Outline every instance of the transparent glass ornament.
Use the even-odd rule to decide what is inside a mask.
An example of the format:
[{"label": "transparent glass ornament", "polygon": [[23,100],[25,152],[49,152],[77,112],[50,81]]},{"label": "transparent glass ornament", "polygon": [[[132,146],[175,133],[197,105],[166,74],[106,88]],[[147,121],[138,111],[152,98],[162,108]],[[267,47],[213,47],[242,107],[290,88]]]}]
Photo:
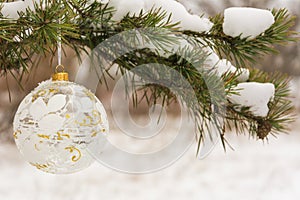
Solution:
[{"label": "transparent glass ornament", "polygon": [[73,173],[88,167],[94,160],[89,151],[99,152],[103,150],[106,139],[105,137],[109,128],[106,113],[103,106],[94,94],[84,87],[72,82],[66,81],[55,81],[49,80],[42,83],[29,94],[24,99],[19,106],[14,119],[14,136],[17,147],[29,163],[42,171],[50,173],[59,174]]}]

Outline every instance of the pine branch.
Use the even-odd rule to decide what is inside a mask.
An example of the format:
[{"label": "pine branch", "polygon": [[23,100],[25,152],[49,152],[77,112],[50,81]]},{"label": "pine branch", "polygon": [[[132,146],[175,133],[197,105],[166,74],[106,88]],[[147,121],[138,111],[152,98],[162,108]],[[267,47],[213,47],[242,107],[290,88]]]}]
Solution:
[{"label": "pine branch", "polygon": [[279,53],[276,49],[276,45],[285,45],[289,42],[295,42],[298,40],[296,37],[299,33],[289,30],[293,27],[296,16],[289,16],[287,9],[278,9],[280,10],[273,9],[272,12],[275,18],[275,23],[267,30],[254,39],[249,40],[248,38],[232,37],[224,34],[222,24],[223,26],[224,17],[220,14],[215,16],[210,19],[214,24],[212,30],[208,33],[198,33],[190,31],[184,31],[184,35],[185,34],[196,37],[201,38],[204,45],[207,45],[214,49],[220,56],[225,58],[233,62],[236,66],[241,67],[251,67],[260,58],[268,54]]},{"label": "pine branch", "polygon": [[[251,135],[263,139],[270,134],[275,134],[286,131],[289,123],[293,120],[293,108],[289,99],[288,78],[277,73],[269,74],[251,68],[258,58],[267,54],[276,53],[276,45],[282,45],[296,41],[295,37],[297,33],[290,30],[296,17],[289,15],[286,9],[275,10],[271,11],[275,17],[275,23],[266,31],[254,39],[235,37],[235,38],[225,35],[222,30],[223,16],[218,15],[210,19],[215,24],[210,32],[179,31],[178,24],[170,23],[170,16],[164,11],[160,9],[154,9],[147,13],[142,12],[138,15],[133,16],[127,15],[119,23],[112,20],[114,9],[96,1],[92,2],[76,0],[63,0],[61,5],[55,1],[45,0],[39,4],[35,4],[35,11],[28,9],[21,13],[19,20],[9,20],[0,15],[0,69],[1,75],[14,74],[16,70],[21,76],[15,78],[19,83],[22,75],[30,70],[29,66],[34,64],[33,55],[50,53],[54,56],[56,49],[56,45],[59,39],[74,50],[80,59],[86,48],[93,49],[99,44],[109,38],[125,31],[135,30],[136,35],[127,35],[119,40],[117,44],[109,44],[98,51],[100,55],[104,55],[104,58],[118,65],[119,71],[124,75],[129,70],[136,69],[139,65],[153,63],[170,67],[159,69],[162,71],[136,71],[136,76],[142,77],[141,83],[148,82],[166,83],[171,80],[179,80],[172,83],[172,88],[176,89],[177,93],[159,84],[145,84],[140,88],[135,88],[143,91],[142,99],[146,99],[149,105],[161,100],[165,106],[174,101],[180,101],[188,107],[190,115],[197,125],[199,146],[210,127],[208,122],[212,121],[216,123],[224,148],[226,143],[224,135],[225,128],[233,128],[240,132],[249,131]],[[183,48],[169,56],[162,56],[159,51],[168,52],[169,47],[179,44],[181,38],[189,38],[189,42],[198,47],[208,46],[215,50],[222,57],[231,61],[238,67],[248,67],[251,71],[251,76],[249,81],[270,82],[274,83],[276,91],[274,100],[268,104],[270,111],[267,117],[263,118],[254,116],[249,112],[249,108],[244,108],[240,111],[236,111],[233,104],[228,101],[224,102],[225,96],[219,94],[228,93],[235,93],[234,88],[237,83],[237,74],[224,74],[221,79],[215,74],[204,69],[204,62],[209,54],[204,49],[198,48],[193,49]],[[129,48],[134,43],[140,44],[141,40],[145,43],[153,44],[155,51],[148,47],[143,48],[132,51],[114,60],[118,51],[123,48]],[[186,80],[192,88],[185,87],[184,81],[178,78],[178,74]],[[137,99],[137,90],[134,95],[134,105],[137,106],[141,99]],[[227,113],[218,112],[218,108],[227,107]],[[221,126],[219,118],[225,118],[225,127]],[[107,69],[103,69],[108,77],[113,77]],[[196,102],[189,96],[195,92]],[[41,7],[44,2],[47,8]],[[172,69],[177,73],[171,73]],[[61,24],[57,24],[60,19]],[[28,33],[30,29],[32,33]]]},{"label": "pine branch", "polygon": [[271,134],[274,135],[287,132],[289,130],[289,126],[291,122],[295,121],[295,115],[294,108],[290,99],[290,92],[288,84],[289,80],[288,76],[277,72],[269,74],[265,72],[260,71],[257,69],[252,69],[251,72],[250,82],[265,82],[267,81],[273,83],[275,87],[275,95],[273,100],[269,102],[268,106],[270,110],[266,117],[259,117],[255,116],[251,113],[247,107],[242,108],[241,111],[234,109],[236,105],[232,104],[228,102],[227,108],[226,127],[231,130],[233,128],[239,133],[245,133],[247,130],[254,137],[261,139],[264,139]]}]

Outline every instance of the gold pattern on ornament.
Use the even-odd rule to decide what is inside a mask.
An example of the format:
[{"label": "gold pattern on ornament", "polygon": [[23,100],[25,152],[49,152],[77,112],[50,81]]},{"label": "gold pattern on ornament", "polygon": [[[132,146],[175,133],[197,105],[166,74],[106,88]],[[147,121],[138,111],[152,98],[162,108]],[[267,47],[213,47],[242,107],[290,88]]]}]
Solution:
[{"label": "gold pattern on ornament", "polygon": [[44,139],[48,139],[49,140],[50,139],[50,135],[38,134],[37,135],[37,136]]},{"label": "gold pattern on ornament", "polygon": [[[34,147],[37,151],[41,151],[38,147],[37,143],[36,145],[35,143]],[[44,143],[42,142],[44,141],[39,141],[40,144]]]},{"label": "gold pattern on ornament", "polygon": [[86,119],[84,119],[81,121],[75,120],[75,123],[81,126],[91,126],[88,124]]},{"label": "gold pattern on ornament", "polygon": [[26,119],[20,121],[23,122],[25,123],[23,124],[29,125],[33,125],[36,123],[31,119],[26,118]]},{"label": "gold pattern on ornament", "polygon": [[55,94],[59,93],[58,92],[58,90],[56,89],[49,89],[49,92]]},{"label": "gold pattern on ornament", "polygon": [[101,115],[97,110],[93,110],[93,112],[92,113],[96,120],[97,117],[98,121],[94,124],[92,125],[96,125],[103,122],[102,121]]},{"label": "gold pattern on ornament", "polygon": [[22,134],[21,133],[21,132],[22,131],[18,130],[14,132],[13,135],[15,139],[18,139],[18,135]]},{"label": "gold pattern on ornament", "polygon": [[81,121],[76,120],[75,123],[80,125],[81,126],[88,126],[88,127],[92,125],[92,118],[90,116],[86,116],[86,118],[85,118]]},{"label": "gold pattern on ornament", "polygon": [[91,137],[96,137],[98,134],[98,132],[94,131],[93,130]]},{"label": "gold pattern on ornament", "polygon": [[44,164],[34,163],[30,162],[30,164],[34,166],[38,169],[47,169],[49,166],[49,164]]},{"label": "gold pattern on ornament", "polygon": [[35,144],[34,147],[37,151],[41,151],[40,150],[37,146],[37,144]]},{"label": "gold pattern on ornament", "polygon": [[38,98],[45,95],[46,93],[47,95],[47,91],[45,90],[41,90],[39,91],[35,94],[32,96],[32,102],[33,102]]},{"label": "gold pattern on ornament", "polygon": [[[97,136],[99,132],[95,131],[93,131],[91,137],[96,137]],[[101,129],[101,132],[104,132],[102,133],[106,132],[106,129],[102,128],[104,129]]]},{"label": "gold pattern on ornament", "polygon": [[70,114],[66,114],[65,117],[66,119],[70,119],[71,118]]},{"label": "gold pattern on ornament", "polygon": [[57,134],[57,140],[63,140],[63,137],[70,139],[70,135],[68,134],[64,134],[60,132],[55,133]]},{"label": "gold pattern on ornament", "polygon": [[85,91],[85,93],[87,96],[88,97],[93,101],[95,101],[95,97],[93,93],[89,91]]},{"label": "gold pattern on ornament", "polygon": [[71,159],[72,159],[73,162],[77,162],[79,159],[80,161],[80,159],[82,155],[80,150],[73,146],[69,146],[71,147],[66,147],[65,150],[67,150],[71,153],[73,153],[75,151],[79,154],[77,155],[73,155]]},{"label": "gold pattern on ornament", "polygon": [[75,120],[75,123],[80,125],[81,126],[85,126],[89,127],[98,125],[98,124],[102,123],[102,120],[101,115],[97,110],[93,110],[92,113],[93,117],[92,117],[88,115],[86,115],[86,117],[81,121]]}]

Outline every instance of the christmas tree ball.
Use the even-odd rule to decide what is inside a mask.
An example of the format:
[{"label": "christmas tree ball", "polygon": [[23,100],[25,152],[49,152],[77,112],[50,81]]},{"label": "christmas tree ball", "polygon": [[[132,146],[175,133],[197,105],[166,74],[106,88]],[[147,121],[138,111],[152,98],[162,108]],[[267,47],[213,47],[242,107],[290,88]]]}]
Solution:
[{"label": "christmas tree ball", "polygon": [[108,131],[108,123],[105,111],[101,103],[94,94],[84,87],[69,81],[55,81],[49,80],[42,83],[23,99],[16,113],[13,124],[14,128],[14,136],[17,147],[29,163],[39,169],[45,172],[57,174],[62,174],[73,173],[88,167],[94,160],[90,152],[96,153],[102,150],[106,140],[105,137]]}]

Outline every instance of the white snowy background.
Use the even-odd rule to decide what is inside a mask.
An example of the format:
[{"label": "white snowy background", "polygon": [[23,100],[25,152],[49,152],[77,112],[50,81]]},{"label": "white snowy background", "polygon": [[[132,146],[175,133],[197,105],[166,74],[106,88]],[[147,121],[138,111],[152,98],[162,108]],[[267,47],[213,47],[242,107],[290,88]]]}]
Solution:
[{"label": "white snowy background", "polygon": [[[53,200],[94,200],[103,199],[130,200],[141,199],[145,200],[162,199],[172,199],[176,200],[189,199],[222,200],[280,200],[284,199],[295,200],[300,199],[300,121],[291,126],[292,130],[288,135],[281,134],[276,138],[270,137],[268,142],[262,142],[249,138],[247,134],[238,137],[233,133],[227,135],[228,140],[235,150],[228,149],[226,154],[219,143],[212,153],[202,161],[195,158],[196,144],[177,162],[168,168],[152,174],[140,175],[123,174],[112,170],[96,163],[86,170],[70,175],[50,175],[37,170],[26,162],[19,153],[15,145],[7,141],[0,135],[0,191],[0,200]],[[242,4],[235,0],[222,1],[218,0],[195,1],[180,1],[195,13],[204,13],[200,11],[220,12],[230,4]],[[19,104],[15,94],[12,104],[8,102],[8,94],[4,84],[4,80],[1,80],[0,91],[0,119],[9,126],[9,122],[3,119],[10,118],[11,113],[8,105]],[[281,6],[287,7],[296,14],[300,11],[299,1],[284,0],[280,1],[269,1],[266,7]],[[294,78],[291,85],[293,90],[295,105],[300,108],[300,97],[299,93],[300,83],[299,78]],[[125,141],[118,136],[123,133],[112,126],[110,137],[115,143],[120,145]],[[131,144],[133,149],[139,149],[148,148],[142,144]],[[174,129],[169,124],[165,135],[172,135]],[[243,1],[244,6],[258,3],[258,1]],[[38,81],[46,79],[48,75],[42,75]],[[12,86],[11,90],[17,90],[17,86]],[[173,123],[177,123],[177,119],[172,119]],[[6,124],[1,124],[1,128],[5,128]],[[149,143],[149,149],[155,144]],[[11,133],[11,128],[6,130]],[[200,6],[206,3],[206,7]],[[300,59],[298,56],[298,67]]]},{"label": "white snowy background", "polygon": [[[194,200],[198,199],[213,200],[280,200],[284,199],[293,200],[298,200],[300,196],[299,186],[300,182],[300,137],[296,129],[288,135],[282,135],[277,139],[271,139],[267,145],[257,141],[249,140],[248,136],[229,136],[228,138],[236,150],[225,153],[220,145],[204,160],[196,160],[195,155],[195,145],[190,149],[180,160],[170,167],[153,174],[137,175],[120,174],[97,163],[84,171],[71,175],[51,175],[38,171],[23,160],[14,145],[1,144],[0,149],[1,160],[0,165],[0,199],[7,200],[84,200],[118,199],[125,200],[157,200],[169,199],[180,200],[189,199]],[[115,130],[110,134],[119,134]]]}]

